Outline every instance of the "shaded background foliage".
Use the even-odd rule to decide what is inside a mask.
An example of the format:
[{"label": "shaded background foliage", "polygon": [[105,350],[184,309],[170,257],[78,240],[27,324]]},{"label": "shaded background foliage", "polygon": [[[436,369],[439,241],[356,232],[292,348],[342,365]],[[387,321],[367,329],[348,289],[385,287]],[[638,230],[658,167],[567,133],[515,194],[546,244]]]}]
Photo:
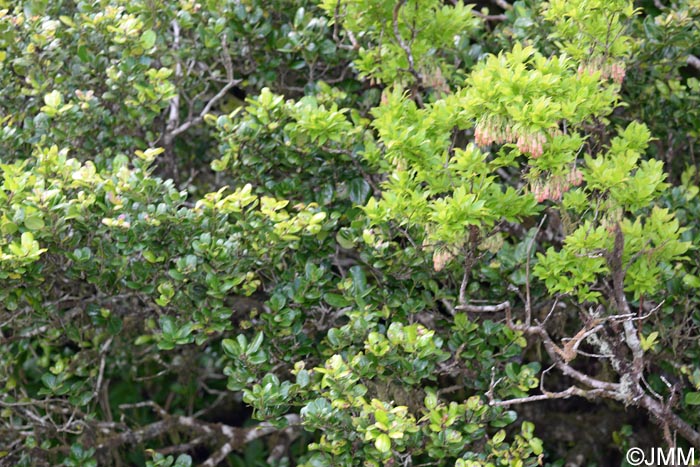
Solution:
[{"label": "shaded background foliage", "polygon": [[[629,446],[696,445],[664,412],[646,408],[622,390],[512,406],[506,401],[541,394],[541,377],[551,392],[566,391],[577,379],[547,369],[556,362],[604,383],[623,382],[636,362],[635,347],[644,350],[636,388],[697,430],[700,399],[697,227],[699,212],[695,152],[698,136],[698,3],[572,1],[493,3],[386,1],[36,1],[0,3],[1,168],[0,253],[0,464],[5,465],[563,465],[618,465]],[[613,359],[548,353],[547,339],[566,347],[594,319],[603,319],[600,342],[623,332],[622,306],[634,309],[638,347],[620,342]],[[615,283],[618,230],[626,237],[624,282]],[[580,344],[582,353],[606,353],[592,340]],[[568,186],[580,174],[584,186]]]}]

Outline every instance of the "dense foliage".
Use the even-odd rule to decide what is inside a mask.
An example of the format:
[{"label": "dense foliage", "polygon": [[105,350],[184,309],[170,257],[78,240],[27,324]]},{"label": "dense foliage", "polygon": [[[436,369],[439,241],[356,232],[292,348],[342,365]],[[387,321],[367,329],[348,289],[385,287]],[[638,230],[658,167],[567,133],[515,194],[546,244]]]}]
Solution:
[{"label": "dense foliage", "polygon": [[700,255],[700,201],[695,148],[700,132],[700,1],[633,3],[627,0],[496,1],[477,5],[435,0],[128,0],[0,1],[0,169],[0,465],[289,466],[453,466],[618,465],[631,446],[700,447]]}]

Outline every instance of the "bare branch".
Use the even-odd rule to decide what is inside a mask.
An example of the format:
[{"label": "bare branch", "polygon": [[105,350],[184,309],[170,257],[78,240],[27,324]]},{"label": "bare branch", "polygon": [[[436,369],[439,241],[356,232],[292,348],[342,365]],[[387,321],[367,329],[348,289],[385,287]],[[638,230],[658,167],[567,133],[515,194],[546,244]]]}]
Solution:
[{"label": "bare branch", "polygon": [[687,64],[699,71],[700,71],[700,58],[697,57],[693,55],[689,55],[687,58]]},{"label": "bare branch", "polygon": [[408,71],[414,76],[419,84],[423,82],[423,79],[420,73],[416,70],[414,58],[411,50],[408,44],[404,40],[399,30],[398,17],[400,10],[407,0],[399,0],[393,10],[393,18],[392,22],[394,35],[400,46],[407,56],[409,67]]},{"label": "bare branch", "polygon": [[456,312],[455,308],[450,301],[446,299],[442,299],[441,301],[446,308],[450,315],[454,316]]},{"label": "bare branch", "polygon": [[[121,409],[151,407],[163,420],[144,426],[137,430],[128,430],[111,437],[96,446],[98,450],[113,448],[125,444],[139,444],[147,440],[158,437],[172,430],[180,431],[186,429],[199,434],[187,444],[193,446],[222,439],[226,441],[200,466],[205,467],[215,467],[232,452],[259,438],[280,430],[269,422],[263,422],[253,427],[244,428],[207,422],[188,416],[171,415],[153,401],[144,401],[136,403],[119,405]],[[289,425],[281,430],[290,430],[300,423],[300,418],[298,414],[289,414],[285,416]],[[180,446],[165,448],[165,452],[173,452],[182,451],[184,446]]]},{"label": "bare branch", "polygon": [[[220,425],[222,434],[230,440],[225,443],[200,466],[202,467],[215,467],[233,451],[261,437],[280,430],[268,422],[264,422],[254,427],[245,429],[223,425]],[[299,416],[295,414],[287,414],[286,418],[289,425],[297,425],[300,421]]]},{"label": "bare branch", "polygon": [[606,391],[602,389],[586,390],[574,386],[570,386],[567,390],[559,392],[546,392],[543,394],[524,397],[500,401],[491,400],[488,405],[495,406],[508,406],[533,402],[537,401],[567,398],[574,396],[587,398],[588,399],[593,399],[602,395],[605,395]]},{"label": "bare branch", "polygon": [[467,304],[466,293],[469,279],[473,267],[477,260],[476,253],[477,246],[479,239],[479,232],[477,226],[471,226],[469,229],[469,235],[468,248],[465,255],[464,264],[464,272],[460,287],[458,301],[459,305],[463,306]]},{"label": "bare branch", "polygon": [[[625,271],[622,263],[622,259],[624,248],[624,237],[619,224],[616,224],[614,233],[615,237],[613,250],[608,257],[608,263],[612,274],[613,282],[613,291],[618,313],[623,314],[632,314],[625,295],[624,286]],[[634,382],[638,385],[642,375],[644,364],[644,353],[635,326],[631,320],[626,320],[622,322],[625,335],[625,340],[627,345],[632,352],[633,358],[631,373]]]},{"label": "bare branch", "polygon": [[97,450],[102,450],[116,447],[125,444],[140,444],[147,440],[155,438],[167,432],[174,424],[174,419],[169,419],[152,423],[134,431],[129,430],[112,437],[99,444],[96,446]]},{"label": "bare branch", "polygon": [[458,310],[470,312],[481,313],[498,312],[510,309],[510,301],[506,301],[499,304],[493,305],[476,305],[468,304],[458,305],[453,308],[456,310]]},{"label": "bare branch", "polygon": [[227,77],[227,84],[216,94],[210,99],[197,117],[189,119],[184,123],[169,131],[164,135],[164,144],[167,146],[172,143],[175,137],[188,130],[193,126],[200,124],[211,110],[213,106],[225,96],[231,88],[241,83],[243,79],[234,79],[233,67],[231,61],[230,55],[228,51],[226,35],[222,36],[222,47],[223,51],[222,58]]},{"label": "bare branch", "polygon": [[694,447],[700,449],[700,432],[695,429],[677,415],[671,411],[657,400],[648,394],[644,394],[639,401],[639,405],[644,408],[657,418],[662,424],[667,423],[669,427],[675,430],[679,433]]},{"label": "bare branch", "polygon": [[93,394],[93,397],[95,400],[98,396],[101,389],[102,384],[104,375],[104,371],[106,362],[106,354],[113,340],[113,337],[110,337],[103,345],[100,350],[100,365],[99,367],[98,376]]},{"label": "bare branch", "polygon": [[[468,284],[469,276],[472,269],[465,264],[463,275],[460,287],[458,300],[460,305],[458,306],[466,306],[466,292]],[[464,262],[468,264],[468,260]]]},{"label": "bare branch", "polygon": [[502,9],[508,11],[506,10],[510,10],[513,8],[512,5],[511,5],[504,0],[492,0],[492,2]]},{"label": "bare branch", "polygon": [[206,437],[201,436],[195,438],[187,443],[171,446],[156,450],[161,454],[166,456],[170,454],[177,453],[187,452],[192,450],[198,446],[205,443],[207,441]]},{"label": "bare branch", "polygon": [[527,247],[526,256],[526,293],[525,310],[526,314],[525,323],[526,327],[531,325],[532,308],[531,305],[530,276],[530,261],[532,248],[534,244],[535,240],[545,221],[547,217],[545,214],[539,224],[532,238],[529,242]]},{"label": "bare branch", "polygon": [[621,385],[599,380],[589,376],[575,369],[563,360],[564,350],[557,346],[543,327],[539,326],[532,326],[528,327],[522,326],[513,326],[513,329],[519,330],[529,335],[534,335],[540,338],[549,356],[552,360],[559,371],[580,383],[594,389],[602,389],[610,392],[614,392],[618,390]]},{"label": "bare branch", "polygon": [[[167,131],[170,132],[179,126],[180,93],[178,89],[170,103],[169,110],[169,116],[167,124]],[[180,39],[180,28],[177,20],[173,20],[171,24],[173,31],[173,43],[172,48],[175,55],[179,53]],[[182,73],[182,64],[179,56],[177,56],[175,67],[175,77],[178,85],[181,85]]]},{"label": "bare branch", "polygon": [[507,18],[505,14],[492,15],[488,15],[484,14],[477,10],[472,10],[472,14],[484,20],[485,21],[505,21]]}]

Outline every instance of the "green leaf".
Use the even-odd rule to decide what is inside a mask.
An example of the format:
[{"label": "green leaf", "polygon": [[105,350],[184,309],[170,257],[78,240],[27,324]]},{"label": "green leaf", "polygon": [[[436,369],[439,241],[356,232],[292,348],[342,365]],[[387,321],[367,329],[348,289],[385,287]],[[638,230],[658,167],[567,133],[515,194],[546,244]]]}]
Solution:
[{"label": "green leaf", "polygon": [[301,370],[300,370],[296,377],[296,382],[301,388],[305,388],[309,384],[310,380],[310,376],[309,371],[303,369]]},{"label": "green leaf", "polygon": [[51,108],[56,109],[62,104],[63,100],[62,96],[60,92],[55,90],[50,93],[44,96],[44,101],[47,106]]},{"label": "green leaf", "polygon": [[191,467],[192,463],[192,457],[186,454],[181,454],[177,458],[173,467]]},{"label": "green leaf", "polygon": [[176,332],[174,319],[170,316],[162,316],[160,319],[161,328],[164,336],[173,336]]},{"label": "green leaf", "polygon": [[77,51],[77,55],[78,57],[82,62],[86,63],[90,61],[90,55],[87,48],[83,45],[82,45],[78,47]]},{"label": "green leaf", "polygon": [[528,442],[532,450],[535,455],[540,455],[543,451],[543,445],[542,441],[538,438],[533,438],[528,441]]},{"label": "green leaf", "polygon": [[48,4],[48,0],[32,0],[23,2],[24,6],[24,12],[27,17],[38,16],[42,15],[45,11]]},{"label": "green leaf", "polygon": [[492,441],[494,445],[498,445],[502,443],[505,439],[506,434],[504,430],[500,430],[493,436]]},{"label": "green leaf", "polygon": [[700,392],[687,392],[685,396],[685,403],[688,405],[700,405]]},{"label": "green leaf", "polygon": [[48,388],[53,391],[56,389],[59,384],[58,377],[50,373],[46,373],[42,375],[41,380],[47,388]]},{"label": "green leaf", "polygon": [[140,42],[143,48],[147,50],[151,48],[155,45],[156,39],[157,38],[156,33],[152,30],[146,30],[141,34]]},{"label": "green leaf", "polygon": [[181,281],[185,279],[185,275],[181,273],[175,269],[171,269],[168,271],[168,275],[172,278],[176,280]]},{"label": "green leaf", "polygon": [[21,236],[21,247],[28,253],[37,247],[34,238],[33,234],[30,232],[24,232]]},{"label": "green leaf", "polygon": [[350,302],[341,295],[333,293],[327,293],[323,295],[324,301],[330,305],[334,307],[341,308],[349,306],[351,302]]},{"label": "green leaf", "polygon": [[259,349],[263,341],[264,336],[262,332],[261,332],[256,335],[256,336],[250,343],[246,351],[246,354],[251,355],[256,353]]},{"label": "green leaf", "polygon": [[377,437],[375,441],[375,445],[376,449],[382,453],[386,453],[390,451],[391,447],[391,439],[387,434],[383,433]]},{"label": "green leaf", "polygon": [[367,281],[365,273],[361,266],[354,266],[350,268],[350,274],[352,278],[355,292],[363,296],[368,290]]},{"label": "green leaf", "polygon": [[107,329],[110,334],[115,335],[120,333],[123,325],[122,320],[118,316],[114,315],[110,315],[110,316],[107,322]]},{"label": "green leaf", "polygon": [[336,236],[336,240],[341,247],[345,249],[352,249],[354,246],[354,242],[352,236],[348,228],[343,228],[338,232]]},{"label": "green leaf", "polygon": [[24,225],[30,230],[34,231],[41,230],[45,225],[43,219],[37,215],[36,215],[25,218]]},{"label": "green leaf", "polygon": [[653,331],[648,336],[640,335],[641,346],[644,351],[647,351],[654,348],[659,334],[658,331]]},{"label": "green leaf", "polygon": [[225,353],[229,356],[233,358],[238,358],[240,355],[240,348],[239,344],[235,341],[231,339],[224,339],[222,342],[222,347]]},{"label": "green leaf", "polygon": [[686,274],[683,278],[683,283],[687,286],[691,288],[700,288],[700,279],[698,276],[691,274]]},{"label": "green leaf", "polygon": [[511,410],[505,412],[498,418],[497,418],[491,422],[491,425],[498,428],[504,427],[514,422],[517,418],[517,413]]},{"label": "green leaf", "polygon": [[350,199],[354,204],[359,205],[364,205],[368,200],[371,192],[371,188],[367,181],[362,178],[355,178],[349,182],[348,187],[348,192]]}]

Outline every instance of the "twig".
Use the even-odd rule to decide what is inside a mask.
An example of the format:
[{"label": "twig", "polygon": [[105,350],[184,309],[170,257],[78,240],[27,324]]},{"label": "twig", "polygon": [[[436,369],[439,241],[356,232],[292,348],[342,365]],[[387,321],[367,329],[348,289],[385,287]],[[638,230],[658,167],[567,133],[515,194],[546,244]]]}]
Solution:
[{"label": "twig", "polygon": [[544,400],[568,398],[574,396],[583,397],[589,399],[605,394],[605,390],[601,389],[585,390],[571,385],[567,390],[558,392],[547,392],[543,394],[524,397],[500,401],[491,400],[488,405],[495,406],[500,406],[504,407],[514,405],[527,403]]},{"label": "twig", "polygon": [[505,14],[489,15],[484,14],[477,10],[472,10],[472,14],[484,20],[485,21],[505,21],[507,18]]},{"label": "twig", "polygon": [[471,270],[467,263],[468,259],[465,262],[465,266],[459,292],[459,303],[458,307],[461,306],[466,306],[466,290],[468,285],[468,281]]},{"label": "twig", "polygon": [[620,387],[620,383],[612,383],[596,379],[575,369],[565,362],[562,356],[564,351],[556,345],[547,332],[542,326],[532,326],[528,327],[522,326],[512,326],[513,330],[518,330],[526,334],[539,337],[543,344],[545,349],[559,371],[580,383],[595,389],[602,389],[614,394]]},{"label": "twig", "polygon": [[172,143],[173,139],[180,134],[186,131],[193,126],[197,125],[203,121],[205,117],[211,110],[214,105],[225,96],[230,89],[242,82],[242,79],[234,79],[233,70],[231,59],[226,43],[226,34],[222,38],[223,60],[224,66],[226,70],[228,82],[219,92],[210,99],[197,117],[190,119],[173,129],[167,132],[164,137],[164,143],[166,146]]},{"label": "twig", "polygon": [[403,39],[399,30],[398,17],[400,9],[402,8],[406,1],[407,0],[399,0],[393,10],[393,29],[394,35],[400,46],[407,56],[409,67],[408,71],[414,76],[419,84],[423,82],[423,79],[420,73],[416,69],[413,55],[410,48]]},{"label": "twig", "polygon": [[[220,425],[222,434],[229,440],[218,448],[205,462],[201,464],[201,467],[215,467],[233,451],[257,439],[279,430],[268,422],[263,422],[255,427],[244,429],[224,425]],[[295,414],[288,414],[286,417],[289,425],[297,425],[300,421],[299,416]]]},{"label": "twig", "polygon": [[528,245],[526,253],[526,298],[525,307],[526,317],[525,322],[526,326],[530,326],[531,322],[532,309],[531,304],[530,277],[530,261],[532,248],[535,240],[547,217],[547,215],[545,214],[539,224],[533,236]]},{"label": "twig", "polygon": [[455,308],[450,301],[446,299],[442,299],[441,301],[446,308],[450,315],[454,316],[456,311]]},{"label": "twig", "polygon": [[541,326],[544,326],[553,313],[559,302],[559,297],[557,296],[554,301],[550,310],[542,322],[537,325]]},{"label": "twig", "polygon": [[170,454],[181,452],[187,452],[193,450],[195,447],[205,443],[207,441],[206,437],[201,436],[195,438],[187,443],[171,446],[157,450],[157,452],[166,456]]},{"label": "twig", "polygon": [[479,239],[479,232],[476,226],[471,226],[469,232],[468,250],[467,249],[464,261],[464,272],[460,287],[458,300],[459,306],[466,305],[467,300],[466,297],[467,288],[472,269],[477,259],[475,255],[478,241]]},{"label": "twig", "polygon": [[510,10],[513,8],[512,5],[511,5],[504,0],[492,0],[494,4],[495,4],[502,9],[508,11],[506,10]]},{"label": "twig", "polygon": [[643,394],[639,401],[639,405],[644,408],[657,418],[662,424],[667,423],[672,428],[677,431],[693,446],[700,449],[700,432],[696,430],[690,425],[674,413],[669,411],[663,404],[648,394]]},{"label": "twig", "polygon": [[93,398],[96,399],[98,396],[102,385],[103,379],[106,360],[106,353],[110,346],[113,340],[113,337],[110,337],[103,345],[100,350],[100,364],[98,374],[98,376],[93,394]]}]

